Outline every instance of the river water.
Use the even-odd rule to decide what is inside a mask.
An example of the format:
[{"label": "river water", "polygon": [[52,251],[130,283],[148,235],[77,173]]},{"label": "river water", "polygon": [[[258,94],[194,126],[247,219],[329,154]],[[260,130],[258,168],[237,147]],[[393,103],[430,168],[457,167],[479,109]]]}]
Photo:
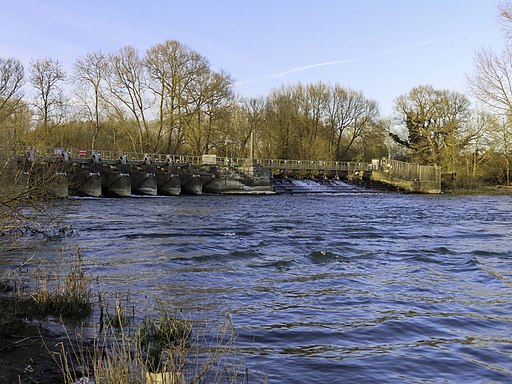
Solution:
[{"label": "river water", "polygon": [[66,201],[64,219],[79,235],[47,243],[37,251],[50,253],[60,248],[81,246],[82,254],[104,291],[116,294],[129,291],[131,297],[144,312],[154,310],[162,304],[192,312],[200,308],[210,314],[230,312],[237,334],[237,344],[250,371],[267,374],[269,383],[427,383],[512,382],[512,196],[431,196],[370,193],[347,193],[336,195],[215,196],[184,196],[169,198],[81,199]]}]

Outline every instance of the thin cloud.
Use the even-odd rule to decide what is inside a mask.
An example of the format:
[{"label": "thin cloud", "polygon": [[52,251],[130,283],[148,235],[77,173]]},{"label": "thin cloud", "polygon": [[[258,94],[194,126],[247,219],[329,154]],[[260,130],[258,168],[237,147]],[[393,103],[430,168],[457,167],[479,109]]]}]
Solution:
[{"label": "thin cloud", "polygon": [[429,45],[438,42],[453,39],[453,37],[442,37],[444,38],[433,39],[421,42],[410,46],[400,47],[384,51],[377,52],[371,55],[363,56],[358,58],[339,60],[319,63],[296,67],[280,72],[237,82],[236,83],[237,86],[244,85],[258,81],[280,78],[296,72],[301,72],[320,67],[336,65],[350,63],[359,62],[390,54],[409,50],[423,46]]},{"label": "thin cloud", "polygon": [[385,55],[398,52],[414,49],[423,46],[425,46],[442,41],[450,40],[456,38],[454,37],[443,37],[441,38],[433,39],[425,41],[408,46],[396,48],[385,51],[377,52],[373,57]]}]

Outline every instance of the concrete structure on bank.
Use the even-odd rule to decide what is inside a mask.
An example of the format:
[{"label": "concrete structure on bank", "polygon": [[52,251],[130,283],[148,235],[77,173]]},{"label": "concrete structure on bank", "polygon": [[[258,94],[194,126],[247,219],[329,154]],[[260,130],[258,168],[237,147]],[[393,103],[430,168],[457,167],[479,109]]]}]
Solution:
[{"label": "concrete structure on bank", "polygon": [[441,168],[438,166],[424,166],[417,164],[413,164],[385,158],[372,161],[371,173],[370,180],[390,184],[396,187],[413,193],[436,194],[441,193]]}]

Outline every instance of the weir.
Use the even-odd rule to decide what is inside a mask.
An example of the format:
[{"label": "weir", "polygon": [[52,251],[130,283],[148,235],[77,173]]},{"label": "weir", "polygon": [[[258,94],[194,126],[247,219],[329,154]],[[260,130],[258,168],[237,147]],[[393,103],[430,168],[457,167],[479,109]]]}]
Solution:
[{"label": "weir", "polygon": [[23,147],[17,151],[16,160],[19,168],[33,179],[45,172],[54,173],[52,179],[54,196],[65,197],[69,195],[100,197],[125,197],[133,195],[157,195],[174,196],[182,194],[261,194],[284,193],[341,193],[354,191],[354,187],[344,182],[386,190],[386,185],[409,192],[426,193],[440,193],[440,168],[406,163],[388,159],[375,160],[371,163],[312,160],[256,159],[222,157],[214,155],[192,156],[71,149],[40,147],[36,148]]}]

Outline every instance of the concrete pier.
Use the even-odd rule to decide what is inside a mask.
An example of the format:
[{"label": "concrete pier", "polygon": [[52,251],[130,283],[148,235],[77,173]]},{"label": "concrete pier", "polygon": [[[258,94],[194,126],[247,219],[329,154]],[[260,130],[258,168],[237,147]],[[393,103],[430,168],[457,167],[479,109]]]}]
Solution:
[{"label": "concrete pier", "polygon": [[78,169],[74,172],[69,174],[69,186],[68,191],[70,196],[71,195],[86,197],[100,197],[102,194],[102,178],[100,172],[92,172],[91,170],[85,169],[82,170]]},{"label": "concrete pier", "polygon": [[108,168],[101,174],[102,180],[102,196],[109,197],[127,197],[131,196],[131,183],[130,174],[114,168]]},{"label": "concrete pier", "polygon": [[176,173],[169,172],[164,170],[160,170],[162,171],[156,173],[157,181],[157,194],[165,196],[177,196],[181,194],[181,183],[180,176]]},{"label": "concrete pier", "polygon": [[157,196],[157,180],[155,172],[155,169],[150,168],[146,167],[132,167],[131,172],[129,172],[131,180],[131,193],[136,195],[140,195]]}]

